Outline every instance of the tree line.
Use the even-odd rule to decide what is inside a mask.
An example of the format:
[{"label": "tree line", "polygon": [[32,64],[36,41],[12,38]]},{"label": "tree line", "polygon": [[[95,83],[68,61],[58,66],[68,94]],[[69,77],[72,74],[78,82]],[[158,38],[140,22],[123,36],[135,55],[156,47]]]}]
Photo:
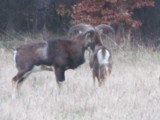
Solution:
[{"label": "tree line", "polygon": [[110,24],[114,27],[117,32],[122,31],[125,33],[123,37],[140,36],[146,44],[147,43],[151,42],[150,38],[158,39],[160,32],[160,28],[158,27],[160,23],[160,0],[4,0],[0,0],[0,33],[6,32],[9,33],[22,32],[26,32],[37,33],[46,30],[58,33],[65,33],[71,25],[83,22],[95,25],[102,23]]}]

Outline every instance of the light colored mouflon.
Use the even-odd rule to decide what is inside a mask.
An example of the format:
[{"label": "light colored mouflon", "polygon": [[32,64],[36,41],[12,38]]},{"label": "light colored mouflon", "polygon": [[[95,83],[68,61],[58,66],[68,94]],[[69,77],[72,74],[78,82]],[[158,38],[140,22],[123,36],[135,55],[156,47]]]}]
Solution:
[{"label": "light colored mouflon", "polygon": [[111,54],[109,50],[103,46],[99,46],[101,47],[96,48],[93,53],[93,54],[90,59],[90,66],[92,70],[92,72],[94,83],[95,84],[96,79],[97,79],[99,86],[100,86],[105,83],[107,75],[110,75],[112,70],[112,59]]}]

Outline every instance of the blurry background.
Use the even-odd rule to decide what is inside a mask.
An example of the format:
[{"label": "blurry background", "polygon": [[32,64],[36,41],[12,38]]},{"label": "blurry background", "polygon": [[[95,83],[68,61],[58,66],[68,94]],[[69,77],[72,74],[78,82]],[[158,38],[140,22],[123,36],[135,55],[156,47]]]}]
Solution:
[{"label": "blurry background", "polygon": [[[71,25],[84,22],[89,24],[96,25],[101,23],[105,23],[113,26],[116,32],[115,42],[119,45],[121,44],[124,45],[129,42],[133,46],[137,46],[142,45],[148,47],[155,47],[155,45],[159,39],[160,33],[160,0],[44,0],[0,0],[0,36],[5,35],[12,37],[17,37],[17,35],[28,34],[34,34],[39,33],[43,35],[43,39],[47,39],[50,35],[57,34],[65,34]],[[1,41],[5,39],[0,39]]]}]

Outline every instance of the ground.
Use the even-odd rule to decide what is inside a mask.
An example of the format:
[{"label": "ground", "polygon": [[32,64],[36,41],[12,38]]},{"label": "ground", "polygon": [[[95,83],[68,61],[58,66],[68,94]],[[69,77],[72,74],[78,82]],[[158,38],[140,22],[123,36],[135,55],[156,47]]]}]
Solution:
[{"label": "ground", "polygon": [[106,81],[106,83],[103,87],[94,86],[91,73],[87,59],[86,63],[81,66],[75,70],[68,70],[66,73],[66,80],[63,84],[62,88],[59,90],[56,83],[55,78],[54,72],[39,72],[32,74],[29,78],[25,80],[21,88],[19,93],[19,97],[13,100],[11,98],[12,89],[11,84],[11,78],[15,75],[17,71],[14,64],[13,59],[13,53],[6,48],[1,47],[0,50],[0,95],[0,120],[160,120],[160,83],[159,79],[160,75],[160,57],[159,52],[153,52],[150,50],[142,49],[134,51],[130,50],[121,50],[113,51],[113,70],[111,74]]}]

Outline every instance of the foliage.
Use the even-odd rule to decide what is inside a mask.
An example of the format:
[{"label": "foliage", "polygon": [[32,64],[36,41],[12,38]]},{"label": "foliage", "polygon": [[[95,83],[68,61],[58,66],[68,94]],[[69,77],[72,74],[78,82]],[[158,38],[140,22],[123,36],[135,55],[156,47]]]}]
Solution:
[{"label": "foliage", "polygon": [[82,1],[73,6],[73,10],[72,19],[73,17],[72,23],[74,24],[83,22],[88,23],[95,25],[102,23],[113,24],[125,23],[126,25],[130,27],[135,28],[139,27],[142,23],[142,21],[138,20],[133,18],[133,10],[136,9],[142,8],[148,6],[154,6],[154,0],[86,0],[80,0]]},{"label": "foliage", "polygon": [[[4,0],[6,1],[2,0],[0,2],[0,34],[1,32],[3,33],[6,31],[10,33],[13,32],[22,32],[20,31],[27,32],[37,32],[44,31],[42,30],[46,27],[49,30],[56,32],[59,31],[64,31],[61,29],[67,28],[67,24],[69,23],[70,19],[69,8],[78,0]],[[67,12],[66,10],[67,8]]]}]

